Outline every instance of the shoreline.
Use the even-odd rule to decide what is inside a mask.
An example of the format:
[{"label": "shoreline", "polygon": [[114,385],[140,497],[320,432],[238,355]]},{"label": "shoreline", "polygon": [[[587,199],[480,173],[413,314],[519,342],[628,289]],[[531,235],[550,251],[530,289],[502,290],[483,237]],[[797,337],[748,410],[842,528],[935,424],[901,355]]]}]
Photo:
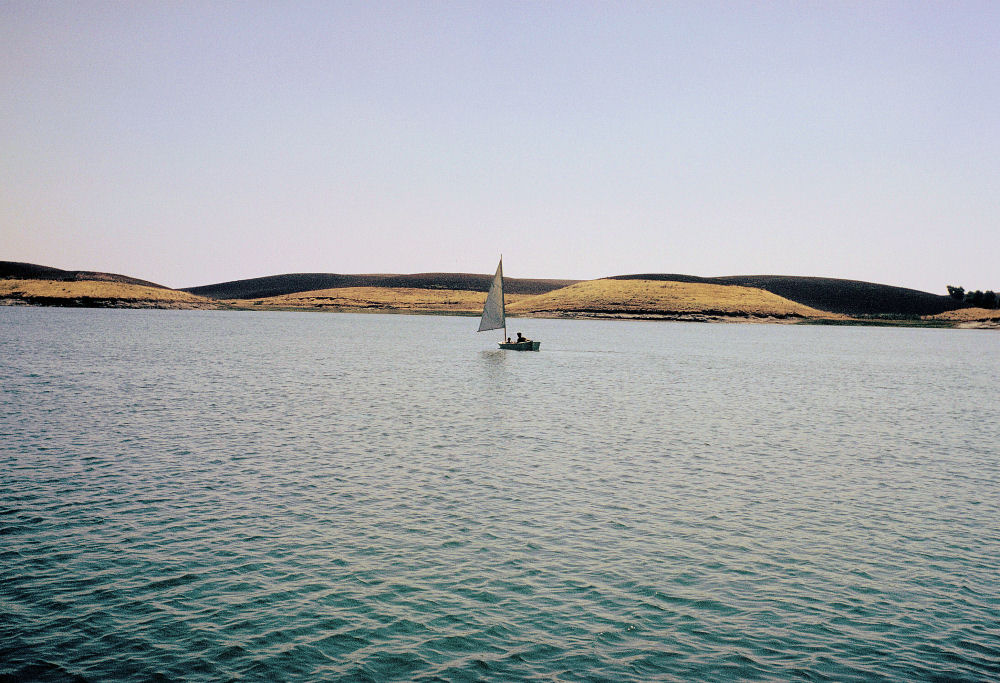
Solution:
[{"label": "shoreline", "polygon": [[[713,324],[741,324],[814,325],[867,327],[897,327],[943,329],[975,329],[1000,330],[1000,311],[996,318],[977,320],[954,320],[935,318],[889,317],[877,318],[845,317],[808,317],[792,314],[737,314],[711,310],[682,312],[668,311],[537,311],[508,314],[511,319],[613,320],[626,321],[675,322]],[[280,306],[213,301],[199,302],[181,301],[108,299],[93,297],[26,297],[22,298],[2,297],[0,307],[123,309],[164,310],[188,310],[270,312],[339,313],[479,317],[479,311],[447,310],[432,310],[384,305],[374,306]]]}]

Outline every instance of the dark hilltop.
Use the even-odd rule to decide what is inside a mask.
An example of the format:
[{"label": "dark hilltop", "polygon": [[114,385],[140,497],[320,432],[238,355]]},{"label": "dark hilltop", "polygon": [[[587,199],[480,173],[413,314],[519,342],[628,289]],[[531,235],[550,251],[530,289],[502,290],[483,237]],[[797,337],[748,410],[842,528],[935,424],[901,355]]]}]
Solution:
[{"label": "dark hilltop", "polygon": [[[386,287],[428,289],[444,289],[464,291],[487,292],[493,274],[446,273],[392,274],[359,274],[305,273],[277,275],[185,288],[186,292],[214,299],[247,299],[277,296],[324,289],[354,287]],[[578,280],[531,279],[505,278],[505,291],[511,294],[543,294],[579,282]]]},{"label": "dark hilltop", "polygon": [[125,284],[139,285],[164,289],[169,289],[162,285],[132,277],[118,274],[92,271],[74,270],[64,270],[52,267],[21,262],[0,261],[0,279],[48,280],[52,281],[73,282],[90,281],[113,282]]}]

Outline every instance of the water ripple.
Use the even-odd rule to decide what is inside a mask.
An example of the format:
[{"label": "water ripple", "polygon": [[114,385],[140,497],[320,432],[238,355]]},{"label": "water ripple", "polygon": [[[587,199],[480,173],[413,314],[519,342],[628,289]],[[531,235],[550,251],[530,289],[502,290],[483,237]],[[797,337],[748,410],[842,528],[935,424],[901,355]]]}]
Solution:
[{"label": "water ripple", "polygon": [[[0,369],[0,680],[645,680],[794,679],[819,680],[986,680],[1000,677],[1000,601],[994,586],[1000,571],[1000,427],[965,407],[991,404],[1000,370],[984,363],[992,337],[954,331],[817,329],[536,322],[553,342],[543,355],[482,354],[459,318],[0,309],[0,335],[8,360]],[[635,352],[609,355],[589,351],[594,336]],[[455,344],[415,348],[409,339],[454,338]]]}]

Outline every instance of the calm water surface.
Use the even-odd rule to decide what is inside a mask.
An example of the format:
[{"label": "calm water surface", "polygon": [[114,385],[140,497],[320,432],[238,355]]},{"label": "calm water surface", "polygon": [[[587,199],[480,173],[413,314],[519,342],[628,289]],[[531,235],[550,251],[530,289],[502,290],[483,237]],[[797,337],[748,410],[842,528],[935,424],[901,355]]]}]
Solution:
[{"label": "calm water surface", "polygon": [[475,334],[476,319],[407,316],[0,308],[0,680],[643,680],[798,679],[988,680],[1000,678],[1000,419],[1000,335],[984,331],[519,320],[511,328],[543,341],[540,354],[494,351],[499,333]]}]

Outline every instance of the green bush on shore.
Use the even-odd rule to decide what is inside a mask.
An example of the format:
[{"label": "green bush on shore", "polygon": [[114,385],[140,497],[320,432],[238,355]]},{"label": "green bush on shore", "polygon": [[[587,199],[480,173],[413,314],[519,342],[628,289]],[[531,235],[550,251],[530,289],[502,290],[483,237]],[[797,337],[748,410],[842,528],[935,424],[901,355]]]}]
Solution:
[{"label": "green bush on shore", "polygon": [[966,291],[963,287],[948,285],[947,290],[950,296],[954,299],[958,300],[975,307],[991,309],[995,309],[1000,308],[1000,296],[992,290],[981,291],[983,290]]}]

